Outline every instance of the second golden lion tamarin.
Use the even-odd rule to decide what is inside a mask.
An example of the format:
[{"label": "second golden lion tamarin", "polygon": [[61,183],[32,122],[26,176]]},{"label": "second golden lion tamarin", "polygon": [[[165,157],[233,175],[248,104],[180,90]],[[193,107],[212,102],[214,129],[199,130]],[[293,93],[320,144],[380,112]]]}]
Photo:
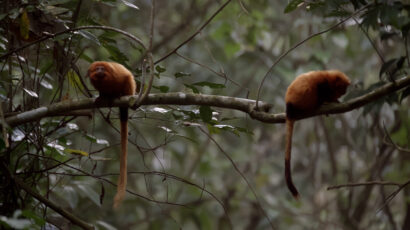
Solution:
[{"label": "second golden lion tamarin", "polygon": [[299,75],[288,87],[285,98],[286,106],[286,138],[285,161],[285,177],[287,186],[295,198],[298,198],[299,194],[293,183],[291,175],[291,148],[294,123],[302,114],[312,112],[320,107],[323,103],[332,102],[338,102],[338,98],[345,94],[347,88],[350,84],[349,78],[343,73],[337,70],[330,70],[326,71],[312,71]]}]

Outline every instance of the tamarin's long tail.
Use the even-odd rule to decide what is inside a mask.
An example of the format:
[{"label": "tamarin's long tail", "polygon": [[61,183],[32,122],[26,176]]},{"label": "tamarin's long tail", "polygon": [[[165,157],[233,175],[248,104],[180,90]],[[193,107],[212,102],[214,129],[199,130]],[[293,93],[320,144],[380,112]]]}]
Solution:
[{"label": "tamarin's long tail", "polygon": [[127,182],[127,153],[128,131],[128,127],[127,123],[128,119],[128,107],[121,107],[119,108],[120,112],[120,120],[121,126],[120,130],[121,136],[121,145],[120,166],[120,174],[118,180],[117,188],[117,192],[114,199],[114,208],[118,208],[123,199],[125,195]]},{"label": "tamarin's long tail", "polygon": [[293,183],[291,175],[291,153],[292,137],[293,133],[294,121],[287,118],[286,121],[286,138],[285,167],[285,175],[286,183],[288,188],[291,192],[294,198],[298,199],[299,198],[299,194],[296,188]]}]

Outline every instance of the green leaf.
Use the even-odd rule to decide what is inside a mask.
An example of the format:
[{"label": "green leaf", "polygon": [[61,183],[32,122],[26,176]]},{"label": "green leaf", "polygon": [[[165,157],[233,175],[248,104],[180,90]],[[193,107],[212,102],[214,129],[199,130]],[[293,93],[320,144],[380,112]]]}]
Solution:
[{"label": "green leaf", "polygon": [[51,155],[55,155],[57,154],[63,156],[65,155],[64,151],[65,147],[61,145],[58,141],[54,141],[49,143],[44,147],[48,150],[49,150]]},{"label": "green leaf", "polygon": [[0,14],[0,21],[4,19],[8,14],[4,13]]},{"label": "green leaf", "polygon": [[36,214],[36,213],[30,210],[23,210],[22,212],[22,216],[23,216],[29,219],[34,221],[37,226],[44,226],[46,223],[45,219],[44,219],[41,217],[37,215]]},{"label": "green leaf", "polygon": [[0,216],[0,222],[4,223],[9,227],[13,229],[27,229],[32,225],[31,221],[27,219],[9,218],[5,216]]},{"label": "green leaf", "polygon": [[209,107],[211,106],[200,106],[199,110],[200,112],[200,116],[202,120],[203,121],[207,123],[211,122],[212,118],[212,112],[213,112],[211,108]]},{"label": "green leaf", "polygon": [[199,82],[192,84],[196,86],[200,86],[202,87],[206,86],[213,89],[218,89],[225,88],[225,85],[221,84],[214,83],[203,81],[204,82]]},{"label": "green leaf", "polygon": [[212,171],[212,166],[210,162],[208,161],[203,161],[205,160],[201,161],[199,165],[198,172],[201,176],[205,176],[210,174]]},{"label": "green leaf", "polygon": [[373,28],[377,28],[378,26],[378,17],[380,9],[376,6],[373,5],[366,13],[367,14],[363,14],[363,16],[362,25],[363,25],[365,29],[367,29],[371,27]]},{"label": "green leaf", "polygon": [[158,73],[162,73],[166,71],[166,68],[162,66],[158,65],[154,67],[156,68],[155,69]]},{"label": "green leaf", "polygon": [[167,86],[151,86],[154,88],[160,90],[161,93],[167,93],[169,91],[169,87]]},{"label": "green leaf", "polygon": [[40,82],[40,85],[45,88],[47,89],[51,89],[49,90],[53,89],[53,85],[44,79],[43,78]]},{"label": "green leaf", "polygon": [[84,195],[90,199],[92,201],[98,206],[101,206],[100,201],[100,195],[91,187],[93,186],[86,185],[88,186],[81,184],[77,184],[77,186],[82,193]]},{"label": "green leaf", "polygon": [[23,91],[32,97],[37,98],[38,98],[38,94],[35,92],[31,90],[29,90],[25,88],[23,88]]},{"label": "green leaf", "polygon": [[122,64],[125,64],[128,60],[127,56],[120,51],[121,50],[117,48],[117,46],[112,45],[105,42],[102,42],[102,46],[109,52],[110,56],[111,54],[110,59],[112,59],[114,61],[118,62]]},{"label": "green leaf", "polygon": [[[197,225],[198,229],[213,229],[213,224],[212,226],[213,221],[213,217],[206,211],[203,208],[197,215],[197,217],[196,217],[199,221],[199,223]],[[220,227],[223,229],[227,229],[229,228],[229,224],[228,226],[226,221],[224,222],[220,222],[220,225],[217,226]],[[221,227],[222,226],[224,227]]]},{"label": "green leaf", "polygon": [[113,226],[106,222],[102,221],[96,221],[96,224],[102,226],[100,227],[103,227],[98,229],[111,230],[117,230],[117,228]]},{"label": "green leaf", "polygon": [[400,33],[396,31],[380,31],[380,39],[383,41],[397,37],[397,38],[400,37]]},{"label": "green leaf", "polygon": [[67,72],[66,77],[68,80],[70,84],[70,86],[75,87],[80,87],[78,88],[83,89],[83,86],[81,82],[80,78],[74,70],[71,69]]},{"label": "green leaf", "polygon": [[[116,3],[116,0],[101,0],[102,2],[107,3]],[[113,6],[115,5],[111,5],[109,6]]]},{"label": "green leaf", "polygon": [[213,32],[211,36],[216,40],[223,40],[229,38],[230,38],[231,33],[233,30],[232,25],[229,23],[225,23],[227,22],[220,24],[220,26]]},{"label": "green leaf", "polygon": [[42,76],[45,74],[53,67],[54,63],[53,61],[48,61],[43,65],[41,66],[40,70],[39,75]]},{"label": "green leaf", "polygon": [[84,156],[88,157],[90,155],[86,152],[81,150],[73,149],[65,148],[67,149],[64,149],[65,152],[70,154]]},{"label": "green leaf", "polygon": [[245,128],[222,124],[216,124],[218,125],[214,125],[213,127],[218,129],[231,132],[236,135],[237,135],[238,137],[241,132],[247,134],[253,135],[252,131],[249,130]]},{"label": "green leaf", "polygon": [[[400,126],[400,128],[393,133],[391,134],[391,138],[394,143],[400,146],[405,147],[408,145],[408,138],[409,134],[410,134],[408,129],[405,124],[404,126]],[[405,118],[402,120],[404,121],[407,119]]]},{"label": "green leaf", "polygon": [[328,14],[326,14],[326,17],[339,17],[339,18],[343,17],[347,17],[351,15],[352,14],[348,11],[343,9],[337,9],[335,10],[334,10]]},{"label": "green leaf", "polygon": [[47,5],[51,5],[51,6],[64,4],[69,2],[72,0],[50,0],[52,1],[47,1]]},{"label": "green leaf", "polygon": [[286,7],[284,11],[284,13],[288,13],[294,10],[299,7],[302,2],[305,2],[302,0],[292,0]]},{"label": "green leaf", "polygon": [[114,33],[105,32],[104,34],[98,37],[99,41],[102,43],[109,43],[114,45],[116,44],[116,40],[113,38],[117,35]]},{"label": "green leaf", "polygon": [[28,16],[28,15],[26,10],[25,9],[21,15],[20,20],[20,34],[22,38],[26,40],[29,39],[30,22]]},{"label": "green leaf", "polygon": [[163,126],[161,126],[157,127],[163,130],[167,133],[172,134],[177,134],[177,132],[173,130],[169,127]]},{"label": "green leaf", "polygon": [[103,139],[99,139],[89,134],[88,134],[84,136],[87,137],[85,138],[92,142],[95,143],[104,145],[109,146],[109,142],[107,140]]},{"label": "green leaf", "polygon": [[139,7],[133,4],[128,1],[125,0],[121,0],[123,3],[129,7],[133,8],[134,9],[139,10]]},{"label": "green leaf", "polygon": [[403,24],[403,25],[401,29],[403,36],[403,37],[407,36],[408,33],[410,29],[410,19],[409,19],[404,23]]},{"label": "green leaf", "polygon": [[398,29],[402,26],[399,24],[403,21],[400,17],[400,11],[401,11],[400,7],[394,4],[392,5],[387,4],[383,4],[383,7],[381,7],[380,12],[380,17],[379,15],[380,22],[384,25],[391,25]]},{"label": "green leaf", "polygon": [[94,61],[93,58],[90,57],[84,53],[83,52],[80,56],[81,59],[85,60],[90,63],[92,63]]},{"label": "green leaf", "polygon": [[80,31],[82,30],[78,31],[78,34],[85,38],[85,39],[89,40],[93,42],[99,46],[101,45],[100,41],[99,41],[98,37],[97,37],[93,34],[87,31],[84,30]]},{"label": "green leaf", "polygon": [[227,57],[230,58],[234,57],[236,53],[240,51],[241,50],[241,46],[237,42],[231,41],[227,42],[226,42],[224,46],[224,51]]},{"label": "green leaf", "polygon": [[190,76],[191,76],[191,73],[178,72],[173,75],[177,78],[183,77]]},{"label": "green leaf", "polygon": [[382,66],[379,73],[379,78],[383,78],[381,77],[385,74],[394,77],[397,72],[403,67],[404,59],[405,61],[405,56],[403,56],[399,58],[394,58],[385,62]]},{"label": "green leaf", "polygon": [[192,93],[199,94],[200,93],[198,89],[195,87],[191,85],[185,84],[184,83],[185,87],[186,87],[192,90],[194,92]]},{"label": "green leaf", "polygon": [[17,19],[20,15],[19,8],[17,7],[15,8],[14,8],[8,12],[9,18],[15,20],[13,19]]},{"label": "green leaf", "polygon": [[66,8],[53,6],[46,6],[44,12],[51,14],[56,16],[59,15],[69,12],[70,10]]}]

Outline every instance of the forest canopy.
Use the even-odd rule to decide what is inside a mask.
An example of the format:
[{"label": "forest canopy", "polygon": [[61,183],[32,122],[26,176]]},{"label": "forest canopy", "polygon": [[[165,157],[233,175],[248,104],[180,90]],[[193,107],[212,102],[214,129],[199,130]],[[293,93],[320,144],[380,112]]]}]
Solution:
[{"label": "forest canopy", "polygon": [[[285,1],[263,0],[194,0],[190,1],[120,0],[82,1],[78,0],[24,1],[3,0],[0,6],[0,185],[0,229],[328,229],[410,229],[410,68],[409,42],[410,18],[410,5],[407,1],[367,0],[293,0]],[[294,199],[286,186],[284,169],[286,108],[285,97],[287,87],[299,75],[314,70],[339,70],[350,78],[351,84],[338,103],[326,103],[313,111],[301,114],[294,128],[292,151],[292,176],[300,195],[299,200]],[[93,61],[119,62],[132,73],[139,91],[133,96],[100,101],[87,71]],[[120,125],[119,106],[128,108],[128,182],[125,198],[120,207],[112,209],[120,165]]]}]

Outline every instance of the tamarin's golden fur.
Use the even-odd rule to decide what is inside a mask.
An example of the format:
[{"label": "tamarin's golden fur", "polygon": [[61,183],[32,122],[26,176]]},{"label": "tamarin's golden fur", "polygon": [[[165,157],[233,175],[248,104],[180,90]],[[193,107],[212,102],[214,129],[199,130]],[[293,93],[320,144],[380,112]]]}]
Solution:
[{"label": "tamarin's golden fur", "polygon": [[[91,64],[88,70],[88,75],[92,84],[99,92],[99,97],[101,98],[112,99],[123,96],[130,95],[134,95],[136,92],[136,83],[131,72],[122,65],[114,62],[97,61]],[[127,153],[128,131],[127,123],[128,119],[128,107],[119,107],[120,112],[121,134],[121,144],[120,167],[120,174],[117,186],[117,192],[114,199],[114,208],[117,208],[120,204],[124,197],[127,183]]]},{"label": "tamarin's golden fur", "polygon": [[301,114],[312,112],[321,106],[324,102],[338,102],[338,98],[344,94],[345,94],[347,88],[350,84],[349,78],[343,73],[337,70],[329,70],[327,71],[312,71],[299,75],[289,86],[287,90],[285,99],[286,105],[286,132],[285,177],[287,186],[295,198],[299,198],[299,194],[292,181],[291,172],[291,167],[290,163],[291,159],[291,148],[293,129],[294,123]]}]

